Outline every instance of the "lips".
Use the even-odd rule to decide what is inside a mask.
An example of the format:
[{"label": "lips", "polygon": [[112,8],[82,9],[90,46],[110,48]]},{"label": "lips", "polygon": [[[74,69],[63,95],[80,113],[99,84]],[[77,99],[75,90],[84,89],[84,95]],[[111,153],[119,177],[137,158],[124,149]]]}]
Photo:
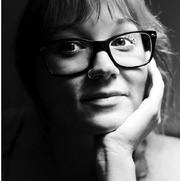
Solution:
[{"label": "lips", "polygon": [[115,106],[121,102],[119,101],[123,101],[122,100],[126,95],[126,94],[116,91],[112,92],[100,92],[92,94],[88,94],[88,95],[82,97],[81,101],[84,103],[87,103],[93,105],[104,107],[110,107]]},{"label": "lips", "polygon": [[90,95],[83,96],[82,100],[85,101],[90,100],[107,98],[117,96],[121,96],[126,95],[119,92],[118,92],[102,93],[104,92],[101,93],[97,93]]}]

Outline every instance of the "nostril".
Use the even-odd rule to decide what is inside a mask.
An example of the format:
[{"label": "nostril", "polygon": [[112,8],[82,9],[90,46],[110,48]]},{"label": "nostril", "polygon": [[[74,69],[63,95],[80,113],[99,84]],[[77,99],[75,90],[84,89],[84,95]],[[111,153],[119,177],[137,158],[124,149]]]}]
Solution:
[{"label": "nostril", "polygon": [[92,69],[90,69],[87,74],[89,78],[93,80],[94,79],[98,79],[99,77],[99,75],[93,76],[92,73]]}]

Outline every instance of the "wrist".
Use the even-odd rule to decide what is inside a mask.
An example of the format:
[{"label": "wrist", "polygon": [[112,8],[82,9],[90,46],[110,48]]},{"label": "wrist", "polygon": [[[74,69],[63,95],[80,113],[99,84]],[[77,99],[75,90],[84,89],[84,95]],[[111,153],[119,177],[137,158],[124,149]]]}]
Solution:
[{"label": "wrist", "polygon": [[96,164],[98,176],[100,181],[136,181],[135,170],[135,166],[134,162],[132,158],[132,153],[122,150],[117,152],[110,152],[107,150],[103,149],[99,149],[96,156]]}]

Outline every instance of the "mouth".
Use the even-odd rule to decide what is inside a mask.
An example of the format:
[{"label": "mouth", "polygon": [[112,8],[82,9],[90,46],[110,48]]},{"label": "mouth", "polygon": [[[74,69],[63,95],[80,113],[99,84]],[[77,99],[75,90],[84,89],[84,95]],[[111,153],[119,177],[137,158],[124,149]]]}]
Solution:
[{"label": "mouth", "polygon": [[108,93],[98,93],[85,96],[81,99],[81,102],[88,104],[93,105],[97,107],[101,107],[106,108],[113,107],[119,104],[124,98],[125,96],[126,98],[126,94],[125,94],[118,92],[112,92]]}]

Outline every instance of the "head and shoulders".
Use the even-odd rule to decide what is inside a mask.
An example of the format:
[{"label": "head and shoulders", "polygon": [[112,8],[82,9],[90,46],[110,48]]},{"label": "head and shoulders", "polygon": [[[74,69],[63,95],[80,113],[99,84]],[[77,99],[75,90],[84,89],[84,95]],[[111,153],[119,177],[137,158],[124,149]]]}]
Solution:
[{"label": "head and shoulders", "polygon": [[[51,77],[48,74],[43,74],[47,70],[40,68],[37,73],[36,69],[43,65],[42,62],[33,57],[39,56],[37,52],[39,46],[39,49],[43,43],[56,40],[74,38],[85,39],[94,41],[105,40],[119,34],[121,34],[132,31],[147,30],[153,30],[157,32],[156,46],[154,52],[154,57],[164,79],[166,85],[166,89],[164,97],[163,110],[162,117],[168,117],[168,107],[164,106],[172,99],[168,96],[171,87],[169,79],[171,79],[167,68],[171,66],[170,45],[169,40],[166,34],[166,29],[147,8],[144,1],[138,0],[136,3],[134,0],[122,1],[114,1],[110,3],[106,1],[98,1],[96,2],[90,0],[80,3],[79,1],[70,3],[55,1],[47,1],[43,2],[39,1],[35,2],[33,1],[29,1],[29,5],[25,11],[24,15],[20,23],[19,30],[17,36],[17,46],[16,50],[17,54],[16,64],[22,80],[29,93],[37,105],[43,106],[44,102],[51,102],[45,99],[42,105],[41,93],[45,97],[52,97],[48,94],[54,94],[57,92],[50,92],[51,87],[49,86],[52,81],[56,83],[54,76],[48,83],[48,78],[45,77],[41,78],[39,74],[42,69],[43,76]],[[28,15],[28,11],[33,3],[35,7],[30,10],[35,12]],[[27,62],[23,63],[23,57],[27,55],[30,57],[26,57]],[[29,47],[23,47],[25,42],[29,42]],[[28,67],[25,65],[29,61]],[[163,120],[161,125],[165,124]],[[77,3],[77,7],[73,5]],[[24,30],[24,34],[20,32]],[[42,63],[38,66],[38,62]],[[39,78],[40,82],[36,82]],[[38,87],[38,83],[42,85]],[[62,94],[66,95],[62,90]],[[61,78],[56,78],[60,81]],[[102,7],[103,11],[100,11]],[[144,89],[139,91],[145,91]]]},{"label": "head and shoulders", "polygon": [[[45,117],[53,121],[54,127],[61,127],[63,132],[64,124],[72,129],[77,128],[81,133],[82,130],[89,134],[95,135],[104,133],[116,129],[121,123],[116,118],[121,117],[122,121],[139,106],[144,97],[148,75],[146,67],[139,68],[135,70],[125,70],[122,68],[117,69],[113,62],[109,60],[108,54],[103,52],[98,52],[96,56],[92,73],[94,77],[99,76],[100,78],[92,81],[84,70],[89,67],[85,64],[81,67],[76,67],[73,71],[65,62],[58,70],[54,69],[52,65],[48,60],[44,61],[39,54],[38,50],[47,42],[61,41],[65,39],[65,43],[59,45],[64,46],[70,42],[71,46],[65,47],[64,51],[61,55],[61,59],[66,52],[65,51],[73,50],[74,56],[78,62],[83,63],[77,58],[80,51],[84,57],[83,51],[85,51],[84,46],[88,46],[87,52],[91,50],[91,42],[100,42],[116,37],[110,42],[115,43],[119,43],[116,38],[117,34],[124,38],[127,43],[132,43],[133,38],[131,34],[127,36],[122,34],[129,32],[152,30],[157,32],[157,41],[154,54],[154,57],[165,81],[169,80],[166,71],[166,65],[165,61],[170,61],[168,52],[169,50],[168,44],[169,40],[162,25],[149,11],[141,0],[136,1],[132,0],[122,1],[94,1],[87,0],[82,2],[77,0],[68,4],[65,0],[61,1],[29,1],[29,4],[20,23],[17,39],[17,55],[16,64],[21,77],[22,81],[35,102],[45,113]],[[170,166],[162,163],[165,162],[173,164],[179,160],[178,150],[180,150],[180,139],[153,133],[147,137],[146,158],[153,170],[160,160],[162,166]],[[97,92],[101,92],[101,96],[109,91],[116,92],[127,95],[121,101],[123,106],[114,100],[108,104],[102,101],[89,101],[92,97],[92,91]],[[82,72],[74,77],[61,77],[51,75],[52,73],[59,74],[77,73],[78,71]],[[57,136],[59,129],[54,129],[55,134],[51,136]],[[168,89],[164,99],[168,100]],[[54,47],[50,45],[48,50],[52,51]],[[117,104],[113,109],[111,104]],[[107,107],[104,111],[102,108],[105,105]],[[71,60],[66,54],[66,59]],[[120,86],[121,90],[117,90]],[[113,121],[109,122],[113,117]],[[137,55],[137,58],[142,58]]]}]

